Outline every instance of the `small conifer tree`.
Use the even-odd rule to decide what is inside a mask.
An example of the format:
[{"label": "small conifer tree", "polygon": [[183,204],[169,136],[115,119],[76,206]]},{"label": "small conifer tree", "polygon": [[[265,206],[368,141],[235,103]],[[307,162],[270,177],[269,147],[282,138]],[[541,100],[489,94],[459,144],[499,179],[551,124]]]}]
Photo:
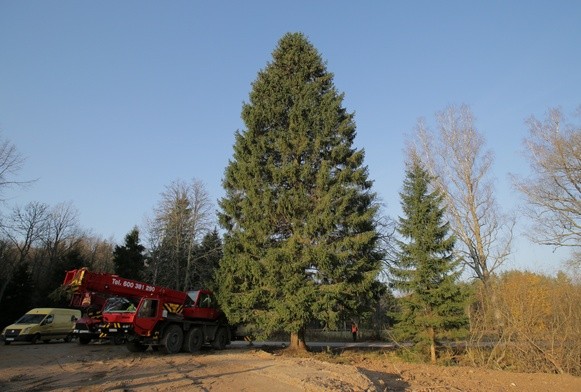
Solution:
[{"label": "small conifer tree", "polygon": [[445,210],[442,206],[443,194],[437,190],[430,191],[431,177],[417,159],[412,159],[412,163],[408,166],[402,192],[400,193],[403,216],[399,218],[397,231],[403,239],[398,242],[399,251],[398,258],[390,270],[393,277],[393,286],[403,294],[400,311],[396,316],[395,334],[402,339],[410,339],[420,346],[428,346],[432,363],[436,361],[438,339],[451,336],[451,332],[462,330],[467,324],[465,306],[468,295],[458,281],[460,273],[460,260],[454,257],[455,238],[449,234],[449,224],[442,222]]}]

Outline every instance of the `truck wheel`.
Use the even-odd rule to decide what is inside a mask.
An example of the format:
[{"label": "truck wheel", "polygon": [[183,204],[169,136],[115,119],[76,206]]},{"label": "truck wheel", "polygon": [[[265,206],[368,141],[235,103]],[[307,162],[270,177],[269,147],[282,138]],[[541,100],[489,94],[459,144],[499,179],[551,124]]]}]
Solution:
[{"label": "truck wheel", "polygon": [[9,345],[12,343],[9,341],[5,341],[4,343],[5,345]]},{"label": "truck wheel", "polygon": [[165,330],[162,338],[160,343],[161,343],[160,351],[167,354],[174,354],[179,352],[182,346],[183,340],[183,332],[179,325],[174,324],[170,324]]},{"label": "truck wheel", "polygon": [[125,343],[125,338],[122,336],[114,336],[112,340],[115,346],[116,345],[120,345],[124,343]]},{"label": "truck wheel", "polygon": [[184,339],[183,348],[182,346],[182,351],[187,352],[194,353],[200,350],[203,342],[203,334],[200,328],[191,328],[187,333]]},{"label": "truck wheel", "polygon": [[80,335],[79,338],[78,343],[81,345],[86,345],[90,343],[91,341],[91,337],[87,336]]},{"label": "truck wheel", "polygon": [[217,331],[214,341],[212,343],[212,347],[218,350],[223,350],[226,346],[228,339],[227,330],[224,328],[219,328]]},{"label": "truck wheel", "polygon": [[135,341],[128,341],[126,344],[127,349],[131,352],[137,353],[138,352],[143,352],[147,350],[148,346],[140,343],[141,342]]}]

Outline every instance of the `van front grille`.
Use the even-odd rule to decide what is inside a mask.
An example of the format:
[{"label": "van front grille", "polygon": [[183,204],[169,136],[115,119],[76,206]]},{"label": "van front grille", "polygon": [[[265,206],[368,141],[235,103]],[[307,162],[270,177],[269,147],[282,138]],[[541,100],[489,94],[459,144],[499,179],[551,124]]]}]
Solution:
[{"label": "van front grille", "polygon": [[16,337],[20,335],[21,329],[7,329],[5,332],[5,337],[9,338],[10,337]]}]

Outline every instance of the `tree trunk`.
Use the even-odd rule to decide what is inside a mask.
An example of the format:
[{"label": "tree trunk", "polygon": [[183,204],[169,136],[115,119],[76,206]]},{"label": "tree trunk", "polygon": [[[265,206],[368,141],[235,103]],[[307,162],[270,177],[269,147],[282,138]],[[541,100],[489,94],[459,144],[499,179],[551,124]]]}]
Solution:
[{"label": "tree trunk", "polygon": [[435,332],[433,328],[429,328],[430,348],[430,355],[432,364],[436,364],[436,347],[435,336]]},{"label": "tree trunk", "polygon": [[305,342],[305,330],[306,329],[302,328],[297,332],[295,332],[291,333],[290,338],[290,345],[288,349],[291,350],[304,351],[308,351],[308,347]]},{"label": "tree trunk", "polygon": [[190,273],[192,262],[192,251],[194,239],[190,238],[188,242],[188,245],[187,256],[185,273],[184,284],[184,291],[190,290],[192,288],[190,282]]},{"label": "tree trunk", "polygon": [[0,288],[0,303],[2,303],[2,301],[5,291],[7,287],[10,282],[10,277],[7,277],[1,285]]}]

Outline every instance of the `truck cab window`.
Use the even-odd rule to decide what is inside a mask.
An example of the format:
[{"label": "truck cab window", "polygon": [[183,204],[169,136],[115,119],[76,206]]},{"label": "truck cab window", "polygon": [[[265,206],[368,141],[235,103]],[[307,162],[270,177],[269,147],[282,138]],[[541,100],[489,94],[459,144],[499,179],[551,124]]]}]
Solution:
[{"label": "truck cab window", "polygon": [[192,290],[194,291],[189,291],[187,296],[186,301],[184,305],[186,307],[193,307],[195,304],[196,300],[198,296],[198,290]]},{"label": "truck cab window", "polygon": [[157,304],[157,300],[149,299],[144,299],[141,306],[139,309],[138,313],[138,317],[146,318],[149,317],[155,317],[156,315]]},{"label": "truck cab window", "polygon": [[209,294],[202,293],[201,295],[200,293],[199,307],[202,308],[209,308],[213,305],[212,304],[211,298]]}]

